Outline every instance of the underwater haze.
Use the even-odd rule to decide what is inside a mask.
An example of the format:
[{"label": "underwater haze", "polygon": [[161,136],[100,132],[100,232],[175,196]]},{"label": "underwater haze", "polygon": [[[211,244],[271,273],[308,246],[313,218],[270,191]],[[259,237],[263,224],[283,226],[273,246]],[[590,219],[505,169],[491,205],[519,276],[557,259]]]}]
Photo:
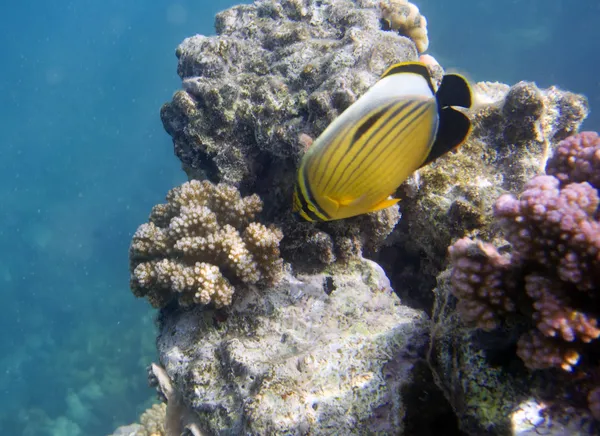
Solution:
[{"label": "underwater haze", "polygon": [[160,107],[179,86],[174,49],[183,38],[194,33],[213,33],[214,13],[232,5],[232,1],[149,2],[140,0],[70,1],[22,0],[3,7],[0,38],[4,56],[0,72],[2,148],[0,153],[1,245],[0,279],[2,290],[1,388],[0,425],[2,435],[108,435],[117,426],[134,420],[154,394],[147,386],[145,368],[155,357],[153,312],[144,300],[136,300],[128,289],[128,245],[137,225],[147,219],[151,206],[162,201],[168,189],[186,179],[159,118]]},{"label": "underwater haze", "polygon": [[[0,427],[3,435],[49,436],[107,435],[118,426],[132,422],[154,400],[154,392],[146,386],[146,367],[155,357],[155,313],[144,300],[136,300],[128,289],[128,246],[137,226],[146,221],[152,205],[162,202],[167,191],[186,179],[159,118],[159,109],[180,86],[175,49],[182,39],[196,33],[213,34],[214,13],[241,2],[212,0],[152,1],[133,0],[75,1],[20,0],[2,8],[0,42],[4,50],[0,74],[2,143],[0,149],[0,250],[0,280],[3,310],[0,364]],[[592,112],[584,128],[600,131],[599,27],[600,5],[596,0],[566,1],[515,0],[503,2],[472,0],[413,0],[429,22],[430,52],[444,67],[459,70],[474,80],[500,81],[511,84],[526,79],[544,87],[553,85],[588,96]]]}]

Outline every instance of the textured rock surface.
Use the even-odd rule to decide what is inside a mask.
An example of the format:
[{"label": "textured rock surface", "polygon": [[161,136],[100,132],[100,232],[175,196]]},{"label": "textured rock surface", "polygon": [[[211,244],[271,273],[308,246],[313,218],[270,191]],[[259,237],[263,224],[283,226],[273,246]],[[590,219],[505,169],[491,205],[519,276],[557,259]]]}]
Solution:
[{"label": "textured rock surface", "polygon": [[[190,176],[211,176],[232,184],[250,186],[265,172],[275,170],[264,166],[264,158],[295,160],[303,150],[297,135],[304,133],[314,138],[342,111],[373,84],[388,66],[396,61],[417,58],[413,42],[393,31],[381,31],[381,12],[376,1],[353,2],[349,0],[313,2],[284,0],[278,1],[259,1],[253,4],[234,7],[217,15],[215,37],[195,36],[187,39],[176,49],[179,60],[178,72],[183,81],[183,90],[175,94],[173,101],[163,106],[162,117],[166,129],[173,136],[176,152]],[[205,168],[213,166],[214,174]]]},{"label": "textured rock surface", "polygon": [[[183,87],[161,111],[164,127],[173,138],[175,150],[189,176],[233,183],[245,193],[257,192],[265,202],[265,219],[278,223],[287,237],[282,243],[282,253],[298,267],[310,260],[313,265],[328,264],[340,257],[351,257],[366,248],[369,253],[377,250],[399,220],[399,214],[396,208],[335,223],[313,224],[293,222],[290,212],[291,195],[297,163],[306,146],[305,137],[316,138],[330,122],[369,88],[390,63],[417,59],[414,42],[394,32],[381,29],[384,9],[376,1],[337,1],[263,0],[250,5],[239,6],[220,13],[216,21],[218,35],[214,37],[196,36],[186,39],[177,50]],[[492,202],[500,193],[517,191],[537,170],[551,146],[577,128],[587,113],[585,98],[554,88],[540,90],[531,83],[522,82],[512,87],[485,82],[474,86],[478,105],[472,112],[474,130],[470,140],[455,154],[438,161],[400,189],[400,207],[405,218],[395,238],[408,256],[415,258],[426,256],[431,260],[417,269],[430,269],[429,281],[418,280],[427,292],[435,285],[432,279],[442,267],[446,248],[454,237],[472,236],[487,224]]]},{"label": "textured rock surface", "polygon": [[[379,2],[367,0],[264,0],[236,7],[217,15],[217,37],[195,36],[184,41],[177,51],[183,87],[161,111],[162,121],[189,176],[233,183],[245,194],[257,192],[265,201],[264,215],[283,229],[282,254],[297,267],[321,265],[377,249],[399,220],[397,208],[338,222],[313,225],[294,222],[290,214],[292,189],[297,162],[308,142],[372,85],[387,66],[395,62],[416,59],[417,51],[411,41],[381,27]],[[373,353],[390,346],[376,341],[392,337],[421,338],[422,317],[405,307],[372,309],[373,299],[340,301],[344,293],[365,288],[356,277],[339,272],[323,286],[316,275],[301,288],[289,281],[277,288],[250,292],[227,313],[196,309],[189,312],[164,312],[160,347],[162,363],[187,402],[200,417],[206,429],[224,434],[240,432],[300,434],[348,433],[347,426],[357,426],[373,433],[401,434],[399,419],[407,406],[394,393],[402,383],[415,356],[402,357],[405,341],[399,341],[394,348],[397,358],[372,359]],[[539,171],[556,142],[576,130],[588,112],[585,98],[554,88],[543,90],[524,82],[511,86],[481,82],[475,88],[478,103],[470,114],[474,125],[473,135],[463,147],[421,171],[399,189],[403,219],[379,257],[403,297],[403,301],[431,310],[436,276],[445,267],[447,246],[457,237],[474,236],[501,242],[489,219],[493,201],[502,193],[519,191],[526,180]],[[525,372],[508,378],[502,370],[502,352],[510,341],[510,330],[503,337],[480,338],[453,319],[453,303],[439,286],[430,357],[436,380],[452,404],[463,428],[472,434],[510,434],[518,416],[511,421],[507,416],[517,413],[527,391],[521,384],[540,383]],[[350,371],[349,351],[336,361],[337,350],[351,350],[364,359],[358,373],[381,374],[381,368],[400,364],[385,388],[373,377],[362,386],[356,376],[340,381],[339,376]],[[317,336],[347,303],[346,311],[334,334]],[[389,403],[376,412],[361,413],[365,400]],[[361,332],[355,331],[378,313],[376,336],[371,327]],[[379,321],[404,315],[412,321],[393,320],[399,327]],[[337,288],[328,298],[325,293],[333,282]],[[487,349],[502,350],[492,357],[486,354]],[[354,406],[339,410],[339,404],[350,404]],[[344,286],[344,280],[355,281],[353,286]],[[315,367],[312,358],[323,359]],[[303,291],[298,298],[293,289]]]},{"label": "textured rock surface", "polygon": [[244,299],[234,302],[225,321],[223,313],[200,308],[163,315],[158,340],[160,359],[176,388],[182,392],[186,403],[198,416],[201,429],[211,434],[232,435],[247,434],[357,434],[401,434],[406,408],[400,393],[411,381],[411,372],[426,342],[427,320],[421,313],[401,305],[382,270],[373,261],[354,263],[352,268],[333,271],[329,274],[289,277],[275,288],[248,293]]},{"label": "textured rock surface", "polygon": [[[382,12],[378,1],[364,0],[283,1],[263,0],[250,5],[238,6],[218,14],[216,20],[217,37],[198,36],[187,38],[177,49],[179,74],[184,86],[160,111],[164,126],[173,139],[176,153],[189,177],[230,183],[240,187],[242,193],[258,193],[265,202],[265,218],[279,225],[286,236],[281,247],[287,258],[299,265],[309,259],[315,264],[331,264],[336,258],[354,256],[365,247],[370,250],[377,248],[399,219],[397,208],[349,220],[342,225],[297,223],[291,217],[291,199],[297,164],[307,145],[300,137],[316,138],[330,122],[369,88],[387,67],[396,62],[417,59],[417,51],[413,42],[394,31],[382,31]],[[304,249],[298,254],[300,244]]]}]

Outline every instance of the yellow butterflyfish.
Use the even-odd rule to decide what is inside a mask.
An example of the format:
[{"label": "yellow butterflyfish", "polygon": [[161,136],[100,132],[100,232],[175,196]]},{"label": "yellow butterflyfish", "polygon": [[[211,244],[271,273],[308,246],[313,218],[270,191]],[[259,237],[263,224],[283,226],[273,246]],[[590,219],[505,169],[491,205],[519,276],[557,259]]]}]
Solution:
[{"label": "yellow butterflyfish", "polygon": [[455,74],[445,75],[436,93],[431,76],[425,64],[418,62],[405,62],[392,65],[369,90],[332,122],[313,143],[302,158],[298,171],[292,209],[307,221],[326,221],[346,218],[382,209],[396,204],[399,200],[390,196],[417,169],[431,162],[464,142],[471,129],[470,119],[464,114],[451,106],[470,108],[472,101],[470,86],[462,76]]}]

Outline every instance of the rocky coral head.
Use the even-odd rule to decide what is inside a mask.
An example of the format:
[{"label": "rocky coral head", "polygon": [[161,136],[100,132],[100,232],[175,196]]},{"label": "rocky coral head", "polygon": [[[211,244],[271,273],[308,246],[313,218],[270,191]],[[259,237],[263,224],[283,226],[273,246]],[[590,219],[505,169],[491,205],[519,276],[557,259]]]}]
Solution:
[{"label": "rocky coral head", "polygon": [[175,151],[189,177],[227,183],[247,192],[256,192],[265,202],[263,217],[280,225],[286,235],[281,247],[286,256],[300,265],[310,259],[322,266],[342,257],[350,257],[361,252],[363,246],[371,250],[379,246],[383,235],[389,234],[400,217],[396,209],[368,218],[344,222],[342,226],[302,226],[290,219],[292,195],[298,163],[308,143],[319,136],[332,121],[371,87],[389,66],[398,62],[418,60],[416,33],[426,36],[424,18],[409,2],[400,2],[410,19],[401,32],[381,23],[387,9],[375,0],[334,0],[312,1],[288,0],[260,0],[248,5],[240,5],[219,13],[215,20],[217,36],[197,35],[184,40],[177,49],[178,73],[182,80],[182,87],[160,111],[165,130],[172,136]]},{"label": "rocky coral head", "polygon": [[201,182],[193,180],[171,190],[167,196],[167,203],[155,206],[151,212],[149,222],[141,225],[134,234],[130,249],[131,288],[136,297],[146,296],[153,306],[162,307],[175,297],[182,305],[214,303],[217,308],[231,304],[235,286],[263,283],[270,284],[278,280],[283,270],[283,262],[279,254],[279,243],[284,235],[275,226],[267,227],[253,220],[262,207],[261,199],[255,195],[242,198],[235,187],[224,184],[214,185],[207,181]]}]

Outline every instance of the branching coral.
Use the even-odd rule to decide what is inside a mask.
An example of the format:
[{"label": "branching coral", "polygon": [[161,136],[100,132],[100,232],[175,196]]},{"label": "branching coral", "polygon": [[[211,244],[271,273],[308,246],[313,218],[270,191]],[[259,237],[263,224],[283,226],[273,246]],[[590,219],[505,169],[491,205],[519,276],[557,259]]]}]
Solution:
[{"label": "branching coral", "polygon": [[594,132],[583,132],[578,135],[571,136],[560,143],[552,159],[548,163],[546,170],[548,175],[552,175],[558,179],[563,185],[570,183],[587,182],[598,189],[600,186],[600,150],[599,146],[600,140],[598,133]]},{"label": "branching coral", "polygon": [[160,404],[155,404],[140,415],[140,427],[135,434],[135,436],[166,436],[165,424],[166,406],[165,402]]},{"label": "branching coral", "polygon": [[490,330],[498,326],[508,313],[514,313],[522,322],[529,323],[531,330],[520,337],[517,346],[517,353],[528,367],[534,369],[556,368],[575,373],[580,380],[589,380],[593,388],[587,387],[590,410],[597,416],[598,395],[593,376],[597,371],[596,359],[599,351],[600,325],[600,240],[598,167],[600,162],[600,139],[596,133],[587,132],[562,140],[547,166],[548,175],[537,176],[528,183],[518,199],[506,193],[496,200],[494,214],[512,247],[511,255],[502,255],[495,246],[463,238],[450,247],[452,291],[459,300],[457,307],[465,320],[472,321],[480,328]]},{"label": "branching coral", "polygon": [[131,288],[137,297],[146,297],[154,307],[162,307],[176,296],[182,305],[214,303],[218,307],[230,305],[234,291],[233,282],[248,284],[277,282],[282,272],[283,264],[279,251],[279,243],[283,236],[279,229],[252,222],[262,208],[262,202],[257,195],[242,198],[236,188],[224,184],[214,185],[207,181],[200,182],[193,180],[171,190],[167,196],[167,203],[155,206],[150,215],[149,222],[141,225],[134,234],[130,249]]},{"label": "branching coral", "polygon": [[415,44],[419,53],[423,53],[428,49],[429,43],[427,29],[427,20],[419,11],[418,7],[407,0],[387,0],[381,2],[380,6],[382,13],[382,19],[390,29],[395,31],[411,39]]},{"label": "branching coral", "polygon": [[503,289],[506,273],[510,267],[510,260],[498,252],[495,246],[486,243],[474,242],[467,238],[459,240],[449,248],[449,255],[454,268],[452,276],[453,290],[454,295],[459,299],[457,309],[466,321],[475,323],[478,327],[487,330],[491,330],[499,326],[499,316],[515,311],[515,304],[512,298]]}]

